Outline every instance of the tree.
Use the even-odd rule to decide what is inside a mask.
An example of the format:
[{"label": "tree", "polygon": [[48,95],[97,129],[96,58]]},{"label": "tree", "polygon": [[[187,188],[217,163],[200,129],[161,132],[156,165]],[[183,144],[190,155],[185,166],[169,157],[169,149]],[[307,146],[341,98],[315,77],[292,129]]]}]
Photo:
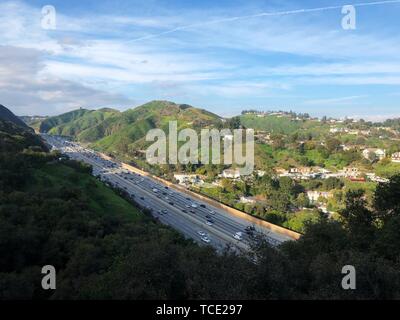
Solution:
[{"label": "tree", "polygon": [[301,208],[308,207],[310,206],[310,202],[306,194],[304,193],[300,193],[297,198],[295,204],[296,202],[297,207]]},{"label": "tree", "polygon": [[380,183],[377,187],[375,194],[374,201],[373,205],[378,214],[380,219],[386,220],[391,217],[400,215],[400,175],[396,175],[391,178],[388,183]]},{"label": "tree", "polygon": [[338,139],[334,138],[328,138],[326,141],[326,146],[327,150],[331,153],[336,152],[340,150],[341,143]]},{"label": "tree", "polygon": [[351,241],[353,241],[356,247],[362,250],[369,248],[373,240],[375,231],[374,220],[374,215],[367,207],[364,190],[358,190],[354,191],[349,191],[346,196],[346,208],[340,212],[344,225],[348,230]]},{"label": "tree", "polygon": [[323,185],[324,189],[330,191],[328,190],[338,189],[342,189],[342,188],[344,185],[344,183],[339,179],[335,177],[329,177],[329,178],[324,180]]},{"label": "tree", "polygon": [[228,128],[232,130],[236,129],[240,129],[241,127],[241,122],[240,117],[236,116],[237,117],[233,117],[228,120],[227,123]]}]

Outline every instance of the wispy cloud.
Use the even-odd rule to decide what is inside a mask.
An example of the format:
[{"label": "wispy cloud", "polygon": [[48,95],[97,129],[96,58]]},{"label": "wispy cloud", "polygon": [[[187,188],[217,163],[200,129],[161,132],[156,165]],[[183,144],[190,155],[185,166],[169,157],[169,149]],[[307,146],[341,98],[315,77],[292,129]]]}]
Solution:
[{"label": "wispy cloud", "polygon": [[348,105],[352,103],[353,101],[358,100],[362,98],[364,98],[367,96],[347,96],[349,97],[345,97],[331,98],[321,99],[307,100],[303,102],[303,105],[336,105],[334,106],[343,105]]}]

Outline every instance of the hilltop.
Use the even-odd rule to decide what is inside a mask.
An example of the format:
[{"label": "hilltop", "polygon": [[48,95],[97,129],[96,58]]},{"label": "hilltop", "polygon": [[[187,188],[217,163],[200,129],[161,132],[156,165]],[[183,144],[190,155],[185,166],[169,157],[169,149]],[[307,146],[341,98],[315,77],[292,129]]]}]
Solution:
[{"label": "hilltop", "polygon": [[9,109],[2,105],[0,105],[0,120],[8,121],[13,123],[19,126],[26,128],[28,128],[28,127],[22,120],[12,113]]}]

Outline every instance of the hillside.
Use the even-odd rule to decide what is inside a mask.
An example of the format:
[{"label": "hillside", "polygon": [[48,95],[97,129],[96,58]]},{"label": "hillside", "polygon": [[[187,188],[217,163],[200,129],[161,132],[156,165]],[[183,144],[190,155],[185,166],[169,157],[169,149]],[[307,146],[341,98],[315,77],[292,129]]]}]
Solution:
[{"label": "hillside", "polygon": [[76,110],[57,116],[48,118],[42,121],[39,128],[40,132],[58,135],[77,137],[79,134],[87,129],[91,128],[102,122],[106,119],[115,115],[119,113],[119,111],[113,109],[105,108],[106,109],[92,110],[82,109]]},{"label": "hillside", "polygon": [[52,134],[58,134],[71,136],[84,143],[92,143],[92,147],[107,152],[125,155],[133,152],[134,150],[143,148],[146,144],[145,137],[149,130],[155,128],[160,128],[168,132],[168,125],[169,121],[177,121],[179,129],[188,127],[198,129],[216,125],[221,123],[220,117],[210,112],[187,105],[183,104],[179,105],[172,102],[164,101],[153,101],[132,109],[122,112],[115,112],[112,110],[104,110],[92,111],[83,109],[70,112],[59,116],[46,119],[42,124],[40,130]]},{"label": "hillside", "polygon": [[277,134],[288,135],[293,134],[297,132],[313,132],[315,135],[316,131],[320,134],[321,123],[317,121],[309,119],[302,119],[300,120],[290,116],[286,115],[266,115],[261,117],[256,115],[250,114],[245,114],[240,116],[240,120],[242,125],[248,128],[251,128],[257,131],[265,131],[273,134]]},{"label": "hillside", "polygon": [[2,105],[0,105],[0,120],[8,121],[13,122],[13,123],[22,127],[28,128],[28,127],[21,119],[16,116],[8,109],[4,106]]}]

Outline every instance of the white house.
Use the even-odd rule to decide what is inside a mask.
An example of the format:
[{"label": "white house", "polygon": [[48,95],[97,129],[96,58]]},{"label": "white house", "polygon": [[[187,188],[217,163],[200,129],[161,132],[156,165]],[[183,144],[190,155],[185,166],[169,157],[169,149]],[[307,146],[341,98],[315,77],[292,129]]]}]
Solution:
[{"label": "white house", "polygon": [[330,199],[328,198],[332,197],[332,193],[328,192],[316,191],[307,191],[307,196],[311,203],[316,203],[321,198]]},{"label": "white house", "polygon": [[244,197],[243,195],[240,199],[240,202],[243,203],[247,204],[256,203],[256,200],[254,198],[250,197]]},{"label": "white house", "polygon": [[368,149],[364,149],[362,153],[363,157],[368,160],[371,160],[371,156],[375,156],[377,159],[381,160],[385,158],[386,156],[386,151],[382,149],[374,148],[366,148]]},{"label": "white house", "polygon": [[225,178],[234,179],[239,179],[241,176],[239,170],[229,169],[223,170],[221,177]]}]

